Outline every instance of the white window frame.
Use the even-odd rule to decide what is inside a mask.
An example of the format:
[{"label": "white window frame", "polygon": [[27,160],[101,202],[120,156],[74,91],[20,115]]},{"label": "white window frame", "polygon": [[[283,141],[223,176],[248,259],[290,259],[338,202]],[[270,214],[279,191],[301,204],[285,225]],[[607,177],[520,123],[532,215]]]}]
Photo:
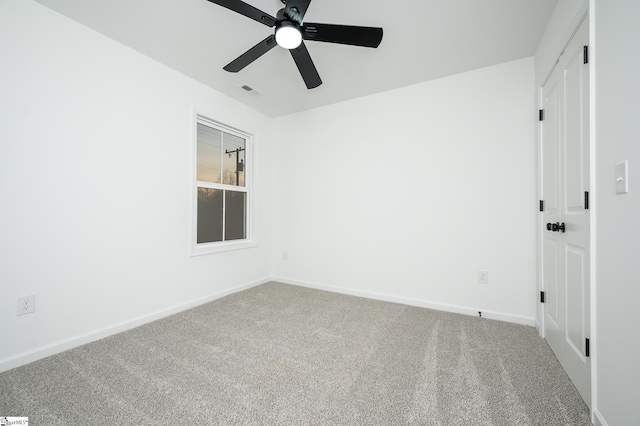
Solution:
[{"label": "white window frame", "polygon": [[[253,135],[218,122],[196,112],[193,122],[192,189],[192,234],[191,255],[196,256],[224,252],[234,250],[256,247],[257,243],[254,238],[253,211]],[[197,221],[198,209],[198,188],[207,188],[242,192],[246,193],[246,239],[203,243],[197,243],[197,235],[198,225]],[[197,180],[197,165],[198,135],[197,127],[199,123],[232,135],[243,138],[245,142],[244,186],[205,182]]]}]

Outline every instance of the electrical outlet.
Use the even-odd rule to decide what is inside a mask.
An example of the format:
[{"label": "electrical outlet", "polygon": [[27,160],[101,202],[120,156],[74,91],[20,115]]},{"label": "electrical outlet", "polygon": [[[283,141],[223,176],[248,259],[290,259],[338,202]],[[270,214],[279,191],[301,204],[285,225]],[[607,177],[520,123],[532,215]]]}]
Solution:
[{"label": "electrical outlet", "polygon": [[35,311],[35,295],[30,295],[26,296],[18,297],[17,302],[17,315],[22,315],[36,312]]},{"label": "electrical outlet", "polygon": [[488,284],[488,271],[478,271],[478,283],[483,284]]}]

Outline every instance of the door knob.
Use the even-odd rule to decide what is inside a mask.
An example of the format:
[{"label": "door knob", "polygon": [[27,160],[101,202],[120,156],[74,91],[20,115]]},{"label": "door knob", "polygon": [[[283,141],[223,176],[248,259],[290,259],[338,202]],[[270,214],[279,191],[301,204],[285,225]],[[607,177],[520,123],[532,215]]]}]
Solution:
[{"label": "door knob", "polygon": [[565,223],[561,223],[557,222],[553,224],[551,223],[547,223],[545,228],[549,231],[556,232],[560,232],[564,233],[565,231]]}]

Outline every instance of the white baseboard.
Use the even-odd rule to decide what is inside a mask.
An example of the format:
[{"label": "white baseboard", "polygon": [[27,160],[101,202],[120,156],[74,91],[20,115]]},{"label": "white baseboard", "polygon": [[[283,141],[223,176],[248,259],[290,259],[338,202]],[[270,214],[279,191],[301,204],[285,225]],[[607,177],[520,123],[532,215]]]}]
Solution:
[{"label": "white baseboard", "polygon": [[531,326],[535,326],[535,318],[484,310],[480,309],[456,305],[431,302],[423,300],[361,290],[346,287],[342,287],[290,279],[283,277],[272,277],[273,281],[304,287],[361,297],[378,300],[408,305],[473,316],[479,316],[478,312],[481,311],[484,318]]},{"label": "white baseboard", "polygon": [[6,371],[91,342],[125,331],[171,315],[223,297],[238,292],[269,282],[271,278],[266,278],[260,280],[226,289],[195,300],[177,305],[149,314],[135,318],[81,335],[34,349],[11,357],[0,360],[0,372]]},{"label": "white baseboard", "polygon": [[[282,277],[270,277],[234,287],[188,302],[93,331],[88,333],[40,347],[0,360],[0,372],[6,371],[47,357],[142,325],[223,297],[238,292],[272,281],[276,281],[293,285],[378,300],[474,316],[478,316],[479,309],[455,305],[438,303],[380,293],[290,279]],[[533,326],[535,325],[535,319],[527,317],[482,310],[482,317],[502,321]],[[603,419],[601,425],[606,425]]]},{"label": "white baseboard", "polygon": [[595,426],[608,426],[607,422],[606,422],[602,416],[597,409],[593,409],[593,421]]}]

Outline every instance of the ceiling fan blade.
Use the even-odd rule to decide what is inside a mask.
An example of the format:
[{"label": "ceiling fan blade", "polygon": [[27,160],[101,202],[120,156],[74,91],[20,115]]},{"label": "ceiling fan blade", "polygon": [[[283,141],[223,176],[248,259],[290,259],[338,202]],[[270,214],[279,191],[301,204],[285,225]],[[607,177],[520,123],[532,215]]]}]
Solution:
[{"label": "ceiling fan blade", "polygon": [[352,26],[315,23],[305,23],[302,27],[303,40],[308,40],[360,46],[365,47],[377,48],[381,42],[383,34],[383,28],[372,27]]},{"label": "ceiling fan blade", "polygon": [[299,23],[302,23],[303,18],[311,1],[312,0],[287,0],[286,5],[284,10],[284,14],[291,19]]},{"label": "ceiling fan blade", "polygon": [[229,72],[238,72],[269,51],[277,45],[274,35],[270,35],[227,65],[223,69]]},{"label": "ceiling fan blade", "polygon": [[290,49],[291,54],[308,89],[312,89],[317,87],[322,84],[322,82],[316,68],[304,43],[301,43],[300,46],[294,49]]},{"label": "ceiling fan blade", "polygon": [[236,12],[247,17],[255,20],[269,27],[273,27],[277,19],[272,16],[240,0],[207,0],[209,1]]}]

